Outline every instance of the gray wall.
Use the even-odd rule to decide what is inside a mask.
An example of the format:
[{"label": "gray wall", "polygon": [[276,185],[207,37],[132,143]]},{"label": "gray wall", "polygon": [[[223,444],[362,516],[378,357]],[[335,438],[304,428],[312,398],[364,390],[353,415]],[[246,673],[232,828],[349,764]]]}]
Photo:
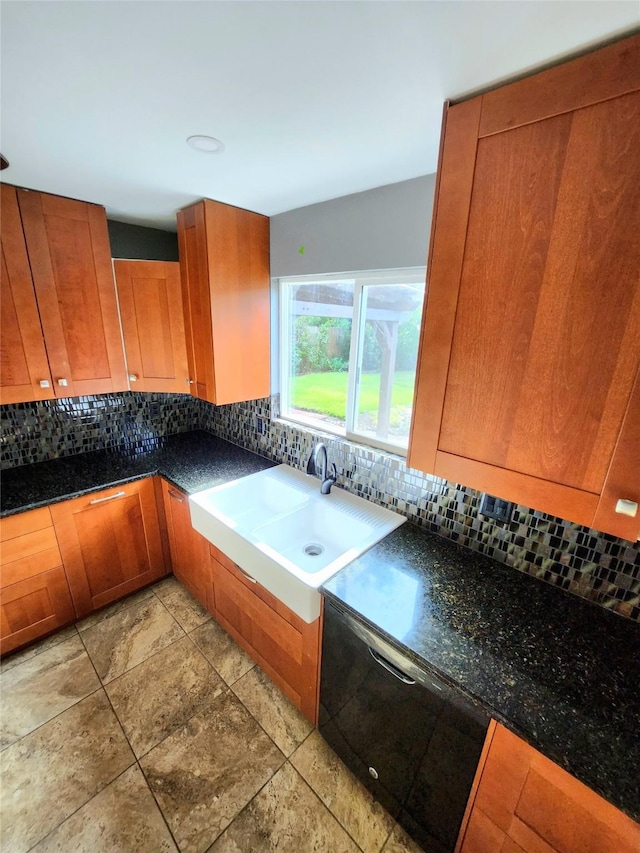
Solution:
[{"label": "gray wall", "polygon": [[[419,266],[426,265],[436,175],[432,174],[293,210],[271,217],[271,273],[272,277]],[[301,245],[305,250],[303,255],[299,252]]]}]

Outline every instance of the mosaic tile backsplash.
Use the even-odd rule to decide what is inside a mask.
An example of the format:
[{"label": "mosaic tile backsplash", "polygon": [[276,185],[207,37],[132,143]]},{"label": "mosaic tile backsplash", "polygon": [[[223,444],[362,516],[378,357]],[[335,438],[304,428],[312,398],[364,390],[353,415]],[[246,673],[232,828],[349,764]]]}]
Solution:
[{"label": "mosaic tile backsplash", "polygon": [[230,441],[278,461],[303,469],[316,441],[321,440],[327,447],[329,459],[337,465],[339,486],[407,516],[408,520],[440,535],[636,621],[640,621],[640,546],[525,507],[518,504],[509,525],[494,521],[479,513],[481,492],[407,468],[404,459],[348,442],[338,437],[306,430],[277,420],[280,399],[276,397],[219,407],[202,403],[202,427]]},{"label": "mosaic tile backsplash", "polygon": [[127,392],[51,400],[0,406],[0,437],[1,453],[0,466],[4,469],[90,451],[105,449],[119,445],[134,443],[138,446],[150,445],[159,437],[199,428],[200,414],[200,401],[188,395]]},{"label": "mosaic tile backsplash", "polygon": [[0,407],[2,467],[7,468],[127,443],[152,446],[158,437],[200,428],[282,463],[303,469],[315,443],[322,439],[338,469],[338,483],[344,488],[403,514],[415,524],[602,606],[640,623],[640,546],[518,505],[509,524],[498,523],[479,514],[480,492],[407,468],[403,459],[327,434],[323,434],[278,421],[279,397],[217,407],[186,395],[123,393],[11,405]]}]

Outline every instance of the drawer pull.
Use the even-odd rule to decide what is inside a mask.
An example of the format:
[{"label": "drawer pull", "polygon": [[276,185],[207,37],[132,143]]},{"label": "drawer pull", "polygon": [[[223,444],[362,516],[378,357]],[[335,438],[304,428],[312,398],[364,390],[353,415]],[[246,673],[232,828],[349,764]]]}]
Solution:
[{"label": "drawer pull", "polygon": [[173,490],[169,489],[168,491],[168,495],[173,499],[181,503],[184,503],[184,497],[177,492]]},{"label": "drawer pull", "polygon": [[121,491],[112,495],[100,498],[92,499],[90,502],[91,505],[100,504],[100,503],[116,499],[125,496],[126,492],[125,491]]},{"label": "drawer pull", "polygon": [[635,518],[638,511],[638,504],[637,502],[625,499],[619,499],[616,504],[615,511],[616,513]]},{"label": "drawer pull", "polygon": [[250,575],[241,568],[235,564],[234,564],[238,570],[241,575],[249,581],[253,583],[257,583],[257,580]]},{"label": "drawer pull", "polygon": [[40,380],[39,384],[41,388],[49,388],[50,386],[50,382],[47,380]]}]

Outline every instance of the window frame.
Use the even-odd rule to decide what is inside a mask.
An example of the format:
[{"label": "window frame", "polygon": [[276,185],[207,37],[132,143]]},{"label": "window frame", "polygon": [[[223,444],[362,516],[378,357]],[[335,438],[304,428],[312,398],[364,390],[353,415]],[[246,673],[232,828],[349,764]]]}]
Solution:
[{"label": "window frame", "polygon": [[[278,313],[279,325],[279,373],[280,407],[279,419],[287,423],[331,434],[348,441],[372,447],[405,458],[408,452],[408,447],[383,440],[356,430],[360,387],[360,382],[366,323],[367,287],[389,284],[415,284],[416,280],[426,281],[426,266],[418,266],[388,270],[371,270],[296,276],[283,276],[276,278],[279,307]],[[287,291],[291,286],[318,283],[339,283],[353,283],[354,291],[351,322],[351,332],[344,428],[317,422],[313,417],[290,413],[290,403],[291,325],[290,301]],[[415,383],[412,406],[415,400]],[[426,300],[426,285],[423,299]]]}]

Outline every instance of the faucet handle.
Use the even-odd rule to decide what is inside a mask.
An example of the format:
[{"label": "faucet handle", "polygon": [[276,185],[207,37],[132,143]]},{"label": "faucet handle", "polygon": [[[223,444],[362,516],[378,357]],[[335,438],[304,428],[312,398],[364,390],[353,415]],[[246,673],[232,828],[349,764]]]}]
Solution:
[{"label": "faucet handle", "polygon": [[306,471],[307,475],[314,476],[317,474],[315,462],[315,450],[312,450],[311,454],[308,461]]}]

